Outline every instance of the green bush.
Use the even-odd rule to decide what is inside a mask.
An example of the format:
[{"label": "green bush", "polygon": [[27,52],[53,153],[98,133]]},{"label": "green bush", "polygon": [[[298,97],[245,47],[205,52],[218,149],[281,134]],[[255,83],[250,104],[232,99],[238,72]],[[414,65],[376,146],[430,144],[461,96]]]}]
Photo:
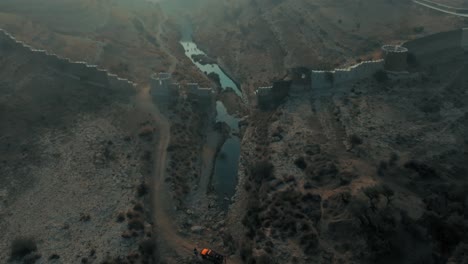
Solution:
[{"label": "green bush", "polygon": [[37,250],[37,246],[35,241],[31,238],[17,238],[12,242],[11,247],[11,258],[14,259],[22,258],[31,253]]},{"label": "green bush", "polygon": [[131,230],[143,230],[144,228],[144,224],[142,220],[137,218],[133,219],[128,222],[128,229]]}]

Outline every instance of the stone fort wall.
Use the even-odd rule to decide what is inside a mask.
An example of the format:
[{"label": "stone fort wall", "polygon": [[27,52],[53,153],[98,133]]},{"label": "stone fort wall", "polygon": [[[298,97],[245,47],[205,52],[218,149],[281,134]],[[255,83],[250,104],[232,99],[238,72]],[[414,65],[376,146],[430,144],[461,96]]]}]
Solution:
[{"label": "stone fort wall", "polygon": [[341,69],[336,69],[332,71],[319,71],[313,70],[311,76],[311,84],[314,91],[323,89],[330,88],[335,85],[339,85],[367,78],[371,76],[376,72],[384,68],[384,60],[377,60],[375,61],[365,61],[347,68]]},{"label": "stone fort wall", "polygon": [[133,88],[136,84],[124,78],[120,78],[116,75],[110,73],[106,70],[97,68],[97,65],[90,65],[85,62],[79,62],[71,61],[70,59],[61,57],[55,54],[51,54],[44,50],[39,50],[32,47],[17,39],[6,31],[0,28],[0,47],[5,48],[9,48],[29,54],[28,58],[35,60],[47,66],[51,71],[85,83],[91,85],[99,87],[116,87]]},{"label": "stone fort wall", "polygon": [[[468,51],[468,28],[433,34],[428,36],[405,42],[402,46],[408,49],[415,59],[421,63],[428,64],[432,62],[441,62],[441,59],[446,60],[450,60],[461,56],[464,52]],[[312,71],[311,80],[313,91],[330,88],[334,86],[367,78],[371,76],[376,72],[384,69],[384,60],[366,61],[345,69],[336,69],[332,71]],[[444,52],[443,58],[433,55]]]}]

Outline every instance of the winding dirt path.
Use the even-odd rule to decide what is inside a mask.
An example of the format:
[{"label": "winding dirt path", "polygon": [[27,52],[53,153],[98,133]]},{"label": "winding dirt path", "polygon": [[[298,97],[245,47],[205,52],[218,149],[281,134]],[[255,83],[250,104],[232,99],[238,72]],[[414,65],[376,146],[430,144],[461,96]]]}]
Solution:
[{"label": "winding dirt path", "polygon": [[[191,256],[195,243],[181,236],[175,223],[171,206],[172,202],[169,193],[168,187],[165,182],[166,172],[167,148],[170,142],[170,121],[162,114],[154,103],[150,94],[150,87],[146,86],[139,91],[137,98],[140,107],[146,112],[150,113],[158,126],[157,131],[158,137],[154,152],[155,156],[153,171],[153,179],[152,183],[153,187],[152,197],[153,215],[153,230],[157,238],[157,248],[156,250],[159,254],[159,258],[165,261],[171,256]],[[159,23],[156,35],[161,50],[167,54],[170,59],[170,65],[167,71],[172,73],[175,69],[178,62],[177,58],[171,54],[161,37],[163,29],[163,24],[168,20],[165,17],[163,22]]]},{"label": "winding dirt path", "polygon": [[165,183],[167,148],[170,141],[170,123],[153,102],[150,93],[150,87],[148,86],[141,89],[137,96],[137,101],[140,108],[146,112],[151,114],[157,125],[158,142],[155,146],[155,156],[153,172],[153,191],[152,196],[154,231],[158,240],[158,247],[157,252],[160,252],[162,258],[168,254],[176,254],[182,256],[191,256],[193,248],[196,244],[183,237],[178,233],[172,216],[170,207],[171,203],[167,187]]},{"label": "winding dirt path", "polygon": [[[175,220],[176,212],[172,205],[172,200],[169,187],[166,183],[167,148],[170,142],[171,135],[170,132],[170,121],[162,114],[154,103],[150,91],[150,87],[148,86],[143,88],[138,92],[137,101],[140,107],[146,112],[150,113],[158,126],[157,130],[158,142],[155,146],[154,154],[155,154],[152,185],[153,189],[151,200],[153,209],[153,230],[157,240],[156,247],[158,254],[157,258],[165,263],[179,263],[180,258],[185,258],[193,256],[193,248],[200,246],[202,242],[195,239],[188,234],[184,234],[180,232]],[[169,56],[170,64],[167,71],[170,73],[174,72],[179,61],[175,56],[171,54],[170,50],[162,39],[162,34],[168,17],[164,17],[163,21],[155,28],[156,32],[156,38],[159,44],[159,48]],[[242,263],[237,258],[228,260],[229,263]]]}]

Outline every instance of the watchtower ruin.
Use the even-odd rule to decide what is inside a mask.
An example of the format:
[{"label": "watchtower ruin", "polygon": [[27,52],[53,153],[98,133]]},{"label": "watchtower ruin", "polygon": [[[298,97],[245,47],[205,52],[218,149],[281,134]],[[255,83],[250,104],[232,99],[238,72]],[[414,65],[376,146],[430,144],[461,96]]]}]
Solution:
[{"label": "watchtower ruin", "polygon": [[407,63],[408,49],[404,47],[397,45],[385,45],[381,47],[384,54],[384,68],[386,71],[393,72],[403,72],[407,71]]}]

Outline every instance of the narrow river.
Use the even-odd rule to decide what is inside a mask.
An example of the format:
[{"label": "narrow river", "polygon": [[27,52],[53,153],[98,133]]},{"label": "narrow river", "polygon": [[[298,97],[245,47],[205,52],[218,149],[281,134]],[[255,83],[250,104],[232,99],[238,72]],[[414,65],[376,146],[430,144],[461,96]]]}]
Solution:
[{"label": "narrow river", "polygon": [[[240,154],[240,138],[236,136],[239,131],[239,119],[229,114],[224,104],[220,101],[216,101],[216,122],[223,122],[229,126],[230,130],[230,134],[227,140],[225,141],[217,155],[212,180],[212,184],[217,195],[220,203],[225,208],[230,204],[230,200],[235,193],[237,182],[238,166]],[[216,64],[207,64],[203,65],[192,58],[192,55],[207,55],[198,48],[191,38],[191,30],[190,25],[184,25],[182,33],[183,37],[180,43],[184,48],[186,56],[203,72],[207,74],[216,73],[219,77],[222,90],[231,89],[240,97],[242,97],[242,92],[236,83]]]}]

